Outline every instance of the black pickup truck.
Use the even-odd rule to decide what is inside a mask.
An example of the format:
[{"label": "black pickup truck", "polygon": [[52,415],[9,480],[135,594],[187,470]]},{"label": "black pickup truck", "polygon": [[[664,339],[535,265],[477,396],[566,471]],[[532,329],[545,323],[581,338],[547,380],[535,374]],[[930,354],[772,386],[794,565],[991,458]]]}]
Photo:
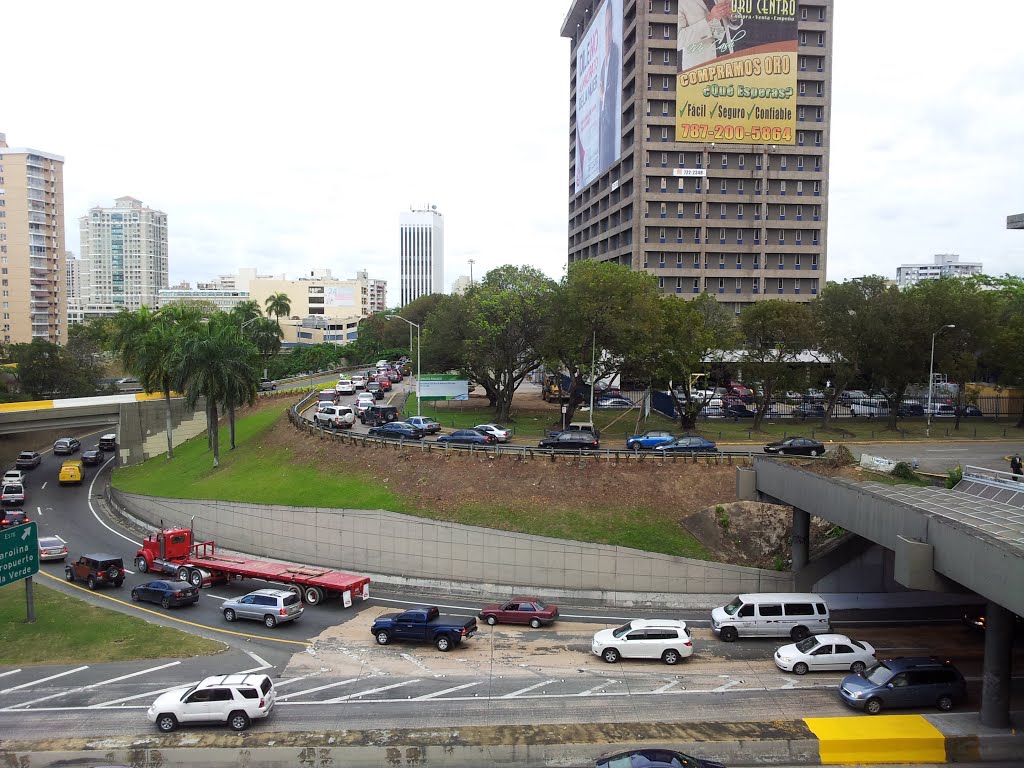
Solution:
[{"label": "black pickup truck", "polygon": [[437,607],[415,607],[399,614],[390,614],[377,617],[370,630],[379,645],[387,645],[393,640],[402,640],[433,643],[440,651],[445,652],[458,645],[465,639],[470,637],[477,632],[477,623],[475,617],[441,615]]}]

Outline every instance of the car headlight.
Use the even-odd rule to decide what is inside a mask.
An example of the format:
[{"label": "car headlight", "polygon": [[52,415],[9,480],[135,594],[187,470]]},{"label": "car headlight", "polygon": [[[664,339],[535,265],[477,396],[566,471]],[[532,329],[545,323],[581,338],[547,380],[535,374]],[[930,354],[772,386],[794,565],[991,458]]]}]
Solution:
[{"label": "car headlight", "polygon": [[792,659],[792,658],[787,656],[779,656],[779,660],[787,663],[793,660]]},{"label": "car headlight", "polygon": [[863,698],[862,697],[864,693],[864,692],[860,690],[855,690],[850,693],[851,697],[855,699]]}]

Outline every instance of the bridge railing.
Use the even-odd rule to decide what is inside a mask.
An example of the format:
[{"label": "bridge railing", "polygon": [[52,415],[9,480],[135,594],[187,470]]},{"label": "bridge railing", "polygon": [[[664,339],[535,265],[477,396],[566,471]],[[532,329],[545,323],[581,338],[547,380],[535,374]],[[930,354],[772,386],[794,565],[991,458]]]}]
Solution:
[{"label": "bridge railing", "polygon": [[1004,485],[1020,484],[1024,480],[1023,476],[1015,475],[1010,472],[969,465],[963,468],[963,479],[984,481]]}]

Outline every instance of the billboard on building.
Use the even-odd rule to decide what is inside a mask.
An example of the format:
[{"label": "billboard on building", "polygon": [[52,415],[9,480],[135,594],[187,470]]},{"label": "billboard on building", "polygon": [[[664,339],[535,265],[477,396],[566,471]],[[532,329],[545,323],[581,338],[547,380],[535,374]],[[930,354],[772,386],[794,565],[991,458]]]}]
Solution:
[{"label": "billboard on building", "polygon": [[468,380],[457,375],[445,375],[424,375],[420,377],[418,382],[419,390],[419,400],[424,401],[441,401],[454,400],[461,401],[468,400]]},{"label": "billboard on building", "polygon": [[327,286],[324,291],[324,303],[326,307],[345,308],[351,308],[356,306],[354,289],[350,287],[345,287]]},{"label": "billboard on building", "polygon": [[676,91],[676,140],[694,142],[795,144],[796,136],[798,40],[796,0],[679,0],[677,49],[679,70]]},{"label": "billboard on building", "polygon": [[579,192],[619,158],[621,146],[622,108],[622,0],[605,0],[577,48],[576,61],[576,133],[575,156],[575,191]]}]

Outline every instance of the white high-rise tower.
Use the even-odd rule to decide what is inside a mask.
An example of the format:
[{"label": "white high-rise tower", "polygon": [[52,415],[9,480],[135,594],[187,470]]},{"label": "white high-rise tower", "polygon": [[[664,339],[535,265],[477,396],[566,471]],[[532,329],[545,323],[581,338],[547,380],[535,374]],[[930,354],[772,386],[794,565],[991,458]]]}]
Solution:
[{"label": "white high-rise tower", "polygon": [[422,296],[433,293],[444,293],[444,268],[443,217],[434,205],[428,208],[411,210],[400,215],[400,285],[401,307]]}]

